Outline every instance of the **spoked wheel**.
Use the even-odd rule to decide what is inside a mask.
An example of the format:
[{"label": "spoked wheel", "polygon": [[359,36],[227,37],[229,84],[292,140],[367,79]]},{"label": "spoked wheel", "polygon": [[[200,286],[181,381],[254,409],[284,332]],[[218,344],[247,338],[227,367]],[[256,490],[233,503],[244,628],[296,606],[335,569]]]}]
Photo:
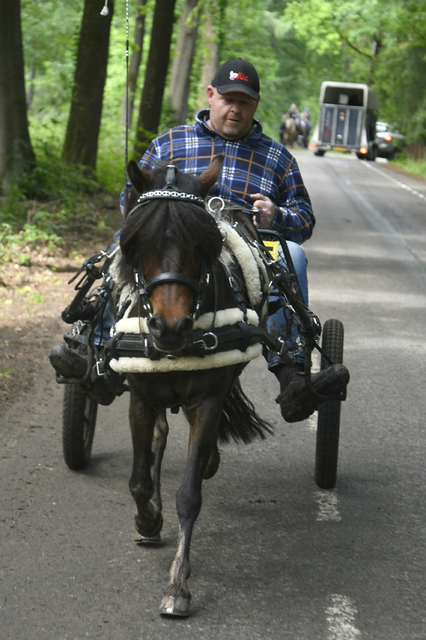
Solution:
[{"label": "spoked wheel", "polygon": [[[318,486],[325,489],[332,489],[336,484],[337,470],[341,404],[341,400],[328,400],[319,405],[318,414],[315,471],[315,481]],[[323,329],[322,348],[335,365],[343,362],[343,354],[344,332],[343,324],[339,320],[333,319],[325,322]],[[321,370],[325,369],[331,365],[323,355],[321,361]]]},{"label": "spoked wheel", "polygon": [[80,470],[86,467],[90,459],[95,429],[98,405],[98,401],[88,398],[83,389],[79,384],[74,384],[70,383],[65,385],[63,411],[63,452],[65,462],[70,469],[76,470]]}]

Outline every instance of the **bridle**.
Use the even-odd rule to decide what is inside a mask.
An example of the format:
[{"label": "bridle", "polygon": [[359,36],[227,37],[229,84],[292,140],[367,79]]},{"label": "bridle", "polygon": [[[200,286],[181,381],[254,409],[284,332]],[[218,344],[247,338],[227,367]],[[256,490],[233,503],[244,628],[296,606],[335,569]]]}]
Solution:
[{"label": "bridle", "polygon": [[150,294],[154,288],[160,285],[174,283],[183,285],[193,290],[195,294],[191,318],[195,321],[199,316],[200,308],[204,297],[205,287],[209,284],[210,272],[204,259],[200,277],[198,281],[190,276],[177,272],[164,272],[152,277],[147,282],[141,270],[134,270],[134,277],[139,296],[140,316],[150,319],[153,315],[153,311],[151,303],[149,299]]},{"label": "bridle", "polygon": [[[146,280],[142,270],[134,270],[134,276],[139,295],[140,315],[149,319],[153,316],[153,310],[149,298],[150,294],[155,287],[165,284],[177,283],[192,289],[195,295],[191,317],[194,321],[198,318],[206,287],[209,283],[211,268],[204,259],[199,280],[178,272],[163,272]],[[183,201],[198,205],[205,210],[206,201],[196,194],[184,192],[178,188],[176,183],[177,169],[176,165],[167,165],[165,185],[162,189],[146,192],[140,195],[134,207],[127,215],[128,218],[151,200],[166,200]]]}]

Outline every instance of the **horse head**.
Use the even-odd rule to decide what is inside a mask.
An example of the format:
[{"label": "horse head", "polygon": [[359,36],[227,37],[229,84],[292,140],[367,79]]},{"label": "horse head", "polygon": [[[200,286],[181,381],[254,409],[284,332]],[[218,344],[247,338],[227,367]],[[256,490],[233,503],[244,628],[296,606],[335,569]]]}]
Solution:
[{"label": "horse head", "polygon": [[137,275],[141,290],[146,298],[147,324],[157,350],[172,352],[179,351],[184,345],[193,328],[193,320],[202,299],[208,271],[212,268],[222,249],[222,237],[214,219],[205,209],[203,200],[217,179],[223,162],[223,155],[218,155],[198,178],[178,171],[173,165],[164,165],[148,173],[141,170],[134,161],[129,162],[128,173],[134,189],[139,195],[136,205],[130,212],[122,228],[120,241],[123,256]]}]

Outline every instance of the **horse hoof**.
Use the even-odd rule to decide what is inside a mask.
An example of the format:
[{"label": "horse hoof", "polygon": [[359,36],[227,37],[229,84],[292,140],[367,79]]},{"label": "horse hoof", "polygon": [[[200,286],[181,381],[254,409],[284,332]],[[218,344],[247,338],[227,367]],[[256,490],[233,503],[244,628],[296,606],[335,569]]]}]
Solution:
[{"label": "horse hoof", "polygon": [[184,596],[171,596],[165,595],[161,603],[159,611],[163,615],[173,616],[180,617],[185,617],[189,616],[190,602],[190,597]]},{"label": "horse hoof", "polygon": [[140,534],[136,534],[134,540],[136,544],[141,545],[157,544],[161,544],[161,537],[159,534],[152,537],[147,537]]},{"label": "horse hoof", "polygon": [[139,535],[143,538],[151,539],[155,539],[160,534],[163,524],[163,518],[161,512],[157,510],[151,502],[148,506],[149,512],[148,510],[149,519],[143,520],[140,517],[138,511],[136,511],[135,519],[136,529]]}]

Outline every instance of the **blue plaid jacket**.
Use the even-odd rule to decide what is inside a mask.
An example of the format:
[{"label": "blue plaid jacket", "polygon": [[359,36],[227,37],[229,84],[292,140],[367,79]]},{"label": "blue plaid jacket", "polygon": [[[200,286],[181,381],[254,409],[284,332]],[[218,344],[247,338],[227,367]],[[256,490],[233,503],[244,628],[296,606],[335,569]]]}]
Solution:
[{"label": "blue plaid jacket", "polygon": [[244,139],[233,141],[225,140],[209,128],[206,123],[209,117],[209,109],[198,112],[194,125],[179,126],[164,132],[153,140],[138,165],[145,170],[153,169],[160,162],[172,162],[182,171],[200,175],[208,166],[213,157],[220,152],[226,156],[218,180],[208,195],[219,196],[240,206],[247,212],[252,208],[254,202],[249,194],[260,193],[270,198],[276,206],[276,212],[271,228],[281,233],[286,239],[301,244],[311,236],[315,221],[310,199],[302,179],[296,160],[283,146],[263,133],[259,122],[254,119],[252,128]]}]

